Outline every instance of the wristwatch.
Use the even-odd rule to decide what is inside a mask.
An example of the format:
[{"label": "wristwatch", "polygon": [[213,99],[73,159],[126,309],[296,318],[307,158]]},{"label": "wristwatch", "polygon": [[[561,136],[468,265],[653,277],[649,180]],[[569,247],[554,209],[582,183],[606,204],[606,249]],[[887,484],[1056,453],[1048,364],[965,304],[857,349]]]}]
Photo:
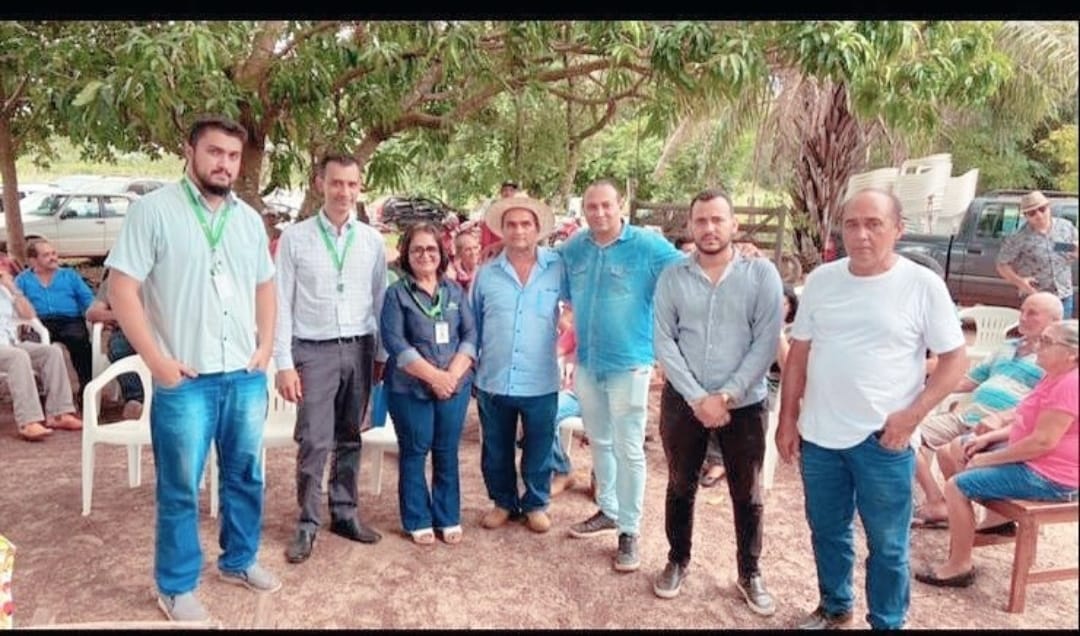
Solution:
[{"label": "wristwatch", "polygon": [[729,393],[724,392],[719,394],[719,396],[724,403],[725,408],[730,409],[734,401],[733,397]]}]

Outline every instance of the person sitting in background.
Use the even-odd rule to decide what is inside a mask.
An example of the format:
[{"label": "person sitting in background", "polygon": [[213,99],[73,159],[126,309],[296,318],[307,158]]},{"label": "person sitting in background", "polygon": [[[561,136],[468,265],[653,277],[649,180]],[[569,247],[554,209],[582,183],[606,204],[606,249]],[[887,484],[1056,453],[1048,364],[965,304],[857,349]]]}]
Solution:
[{"label": "person sitting in background", "polygon": [[[27,319],[35,317],[35,311],[7,271],[0,270],[0,372],[5,373],[12,400],[18,435],[26,441],[38,441],[51,434],[53,429],[80,430],[83,424],[75,414],[75,407],[66,365],[61,347],[57,344],[46,345],[32,342],[17,342],[14,331],[15,317]],[[47,420],[42,411],[34,373],[39,373],[45,389]]]},{"label": "person sitting in background", "polygon": [[572,472],[572,467],[569,456],[562,446],[559,433],[561,423],[569,417],[581,417],[581,409],[573,388],[573,370],[576,363],[576,339],[573,323],[573,311],[568,305],[564,305],[557,326],[558,334],[556,344],[557,354],[561,363],[561,385],[557,398],[557,407],[555,421],[555,437],[552,449],[553,460],[550,496],[553,497],[576,486],[576,480]]},{"label": "person sitting in background", "polygon": [[1055,295],[1047,292],[1038,292],[1026,298],[1022,304],[1018,328],[1022,338],[1008,340],[986,360],[971,368],[955,389],[956,393],[971,393],[971,402],[963,408],[926,417],[918,428],[921,440],[920,451],[916,456],[916,480],[925,495],[925,502],[916,509],[912,521],[912,527],[945,527],[948,518],[945,497],[931,473],[930,453],[941,449],[960,436],[972,430],[982,433],[1003,427],[1003,419],[1042,378],[1044,372],[1036,363],[1036,341],[1046,327],[1062,318],[1062,304]]},{"label": "person sitting in background", "polygon": [[467,292],[470,287],[480,263],[480,243],[475,233],[468,231],[460,231],[454,239],[454,244],[456,256],[448,269],[447,276],[454,280]]},{"label": "person sitting in background", "polygon": [[[972,558],[975,530],[975,517],[971,500],[1020,499],[1038,501],[1076,501],[1080,478],[1080,433],[1077,428],[1080,411],[1080,376],[1077,369],[1080,356],[1080,330],[1076,319],[1052,323],[1038,338],[1037,363],[1045,372],[1043,379],[1018,405],[1011,426],[979,435],[965,446],[965,464],[962,471],[949,479],[945,488],[950,534],[949,556],[945,563],[925,568],[915,574],[916,580],[930,585],[946,587],[968,587],[974,582],[975,574]],[[1006,441],[1003,447],[994,445]]]},{"label": "person sitting in background", "polygon": [[[93,323],[104,323],[105,328],[109,329],[106,351],[108,361],[113,362],[135,354],[134,350],[127,339],[115,318],[108,300],[109,270],[105,269],[105,274],[98,288],[95,300],[85,314],[86,320]],[[122,420],[135,420],[141,416],[144,399],[144,389],[138,375],[134,373],[125,373],[117,377],[123,401]]]},{"label": "person sitting in background", "polygon": [[87,384],[92,376],[90,336],[85,320],[85,314],[94,300],[93,291],[76,271],[67,267],[60,267],[57,250],[46,240],[40,239],[31,242],[26,249],[32,266],[18,275],[15,281],[21,291],[31,303],[42,323],[46,326],[53,342],[62,344],[67,348],[80,382],[80,388]]}]

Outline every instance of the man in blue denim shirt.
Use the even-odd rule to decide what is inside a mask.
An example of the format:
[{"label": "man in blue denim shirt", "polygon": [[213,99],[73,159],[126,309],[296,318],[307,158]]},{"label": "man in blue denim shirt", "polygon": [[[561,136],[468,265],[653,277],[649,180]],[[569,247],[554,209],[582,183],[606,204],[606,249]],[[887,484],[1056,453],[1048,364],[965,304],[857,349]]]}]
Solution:
[{"label": "man in blue denim shirt", "polygon": [[660,273],[667,265],[686,257],[661,235],[629,225],[620,214],[621,201],[616,185],[608,179],[592,183],[584,192],[583,207],[589,230],[576,234],[559,248],[568,275],[570,300],[575,315],[578,343],[578,362],[575,385],[593,457],[599,511],[590,518],[569,528],[572,537],[586,537],[619,532],[618,551],[613,565],[617,571],[635,571],[640,565],[637,549],[646,477],[644,446],[648,394],[653,362],[653,293]]},{"label": "man in blue denim shirt", "polygon": [[[500,527],[515,513],[524,513],[531,531],[548,532],[551,522],[545,511],[549,502],[556,411],[560,377],[555,350],[560,299],[564,297],[562,260],[551,250],[537,247],[540,235],[551,232],[555,219],[549,207],[539,201],[524,197],[507,197],[493,204],[486,214],[487,225],[503,239],[504,251],[480,269],[471,288],[480,346],[476,384],[483,438],[482,470],[488,494],[495,504],[481,522],[488,529]],[[516,433],[519,416],[524,430],[521,477],[526,493],[519,495],[514,461]]]}]

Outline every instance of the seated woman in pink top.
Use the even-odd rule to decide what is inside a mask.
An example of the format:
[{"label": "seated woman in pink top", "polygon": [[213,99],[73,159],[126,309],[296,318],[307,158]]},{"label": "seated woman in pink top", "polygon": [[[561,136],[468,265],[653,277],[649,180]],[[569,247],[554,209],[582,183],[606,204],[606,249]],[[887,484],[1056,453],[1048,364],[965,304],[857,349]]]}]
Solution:
[{"label": "seated woman in pink top", "polygon": [[944,563],[915,574],[916,580],[936,586],[965,587],[973,584],[975,572],[971,557],[975,533],[975,518],[971,500],[1019,499],[1041,501],[1075,501],[1080,480],[1080,440],[1078,436],[1078,413],[1080,409],[1080,376],[1078,370],[1080,339],[1077,320],[1065,320],[1049,325],[1038,340],[1037,363],[1046,372],[1044,377],[1017,407],[1012,425],[976,437],[964,447],[967,460],[964,470],[949,479],[945,488],[950,534],[949,559]]}]

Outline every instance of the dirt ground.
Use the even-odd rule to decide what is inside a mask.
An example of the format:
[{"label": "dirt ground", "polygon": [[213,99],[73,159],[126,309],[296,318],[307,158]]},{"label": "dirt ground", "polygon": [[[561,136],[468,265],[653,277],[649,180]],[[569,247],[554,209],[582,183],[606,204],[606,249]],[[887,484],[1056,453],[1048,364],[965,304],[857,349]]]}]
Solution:
[{"label": "dirt ground", "polygon": [[[678,598],[664,601],[653,595],[650,583],[666,562],[667,544],[662,526],[666,465],[656,428],[656,392],[649,427],[655,439],[647,443],[648,477],[641,544],[642,569],[623,575],[611,569],[615,538],[572,539],[566,527],[592,514],[596,508],[579,489],[554,498],[550,510],[554,525],[549,533],[537,536],[518,523],[493,531],[480,528],[480,519],[489,506],[480,474],[480,445],[475,406],[471,408],[460,451],[464,540],[460,545],[415,546],[400,533],[396,493],[396,461],[385,461],[381,496],[373,496],[370,466],[362,466],[361,516],[385,535],[376,546],[356,544],[322,531],[311,558],[301,565],[288,565],[282,555],[296,523],[293,449],[270,449],[260,561],[281,576],[285,587],[274,595],[259,595],[218,580],[215,571],[217,522],[208,516],[209,500],[203,495],[200,533],[205,560],[198,596],[221,625],[228,628],[703,628],[787,628],[817,604],[816,576],[803,509],[802,487],[795,467],[780,463],[766,506],[766,528],[762,570],[779,608],[772,618],[753,615],[734,590],[735,560],[730,500],[725,483],[699,492],[691,573]],[[92,515],[80,517],[80,434],[60,430],[42,444],[17,440],[9,402],[0,402],[0,465],[5,486],[0,493],[0,532],[17,546],[13,583],[16,627],[80,623],[158,623],[164,619],[154,603],[152,573],[154,518],[152,454],[143,449],[144,484],[128,489],[123,448],[98,447]],[[1078,585],[1076,580],[1030,586],[1026,614],[1005,613],[1012,559],[1011,544],[977,549],[977,584],[961,591],[934,588],[913,581],[908,628],[1078,628]],[[1077,526],[1059,525],[1043,529],[1037,566],[1060,566],[1077,563]],[[948,531],[919,530],[913,534],[913,564],[945,557]],[[857,538],[855,626],[865,627],[864,577],[865,543]],[[571,457],[577,469],[589,468],[589,450],[575,442]]]}]

